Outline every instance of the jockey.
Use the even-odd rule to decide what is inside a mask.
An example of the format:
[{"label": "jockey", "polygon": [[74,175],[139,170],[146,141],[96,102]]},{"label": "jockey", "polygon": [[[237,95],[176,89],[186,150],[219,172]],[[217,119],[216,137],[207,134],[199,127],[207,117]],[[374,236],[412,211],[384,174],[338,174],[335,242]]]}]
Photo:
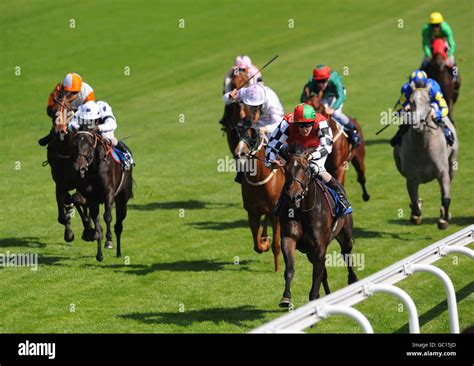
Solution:
[{"label": "jockey", "polygon": [[322,97],[321,102],[325,107],[325,112],[328,114],[332,114],[333,119],[342,125],[348,132],[349,136],[349,140],[354,147],[356,147],[361,144],[361,139],[355,125],[345,113],[341,110],[346,99],[346,93],[345,88],[343,85],[341,76],[335,71],[331,71],[328,65],[318,65],[313,71],[313,75],[309,79],[308,83],[304,87],[303,92],[300,98],[300,102],[305,102],[311,95],[313,93],[317,95],[322,91]]},{"label": "jockey", "polygon": [[[455,66],[454,55],[456,46],[452,29],[448,23],[444,20],[442,15],[438,12],[433,12],[429,18],[429,23],[427,23],[423,26],[422,35],[422,40],[424,55],[422,62],[421,69],[425,69],[432,56],[432,51],[431,47],[434,39],[439,38],[444,39],[447,47],[448,66],[453,70]],[[455,82],[457,81],[458,73],[452,71]]]},{"label": "jockey", "polygon": [[[241,102],[248,106],[253,117],[255,117],[257,113],[260,113],[259,119],[257,123],[258,129],[260,134],[269,137],[279,124],[284,116],[284,110],[280,101],[276,93],[268,87],[260,84],[254,84],[247,88],[243,88],[239,90],[235,89],[228,93],[224,94],[223,99],[225,104],[229,104],[235,102]],[[240,184],[244,173],[238,171],[235,181]]]},{"label": "jockey", "polygon": [[246,73],[248,77],[252,76],[255,74],[257,75],[248,82],[249,86],[258,83],[263,83],[263,79],[261,74],[258,70],[256,66],[253,65],[251,60],[249,56],[245,55],[238,55],[235,60],[234,66],[229,70],[224,79],[224,87],[223,94],[230,92],[232,89],[232,77],[233,73],[238,72],[242,72]]},{"label": "jockey", "polygon": [[99,135],[100,135],[105,139],[109,140],[111,145],[116,147],[121,151],[124,158],[123,167],[126,170],[130,170],[130,167],[135,164],[130,150],[123,141],[117,140],[114,135],[114,132],[117,127],[117,123],[115,117],[109,104],[103,101],[90,101],[80,106],[77,113],[69,124],[69,128],[72,132],[76,132],[82,126],[87,126],[88,128],[97,126]]},{"label": "jockey", "polygon": [[[400,114],[401,112],[410,110],[410,97],[414,87],[419,88],[428,88],[431,101],[431,118],[444,129],[445,134],[448,144],[452,146],[454,142],[454,136],[447,123],[449,120],[448,114],[449,110],[440,87],[436,81],[427,77],[427,74],[421,70],[415,70],[410,76],[408,81],[401,87],[401,95],[395,107],[397,113]],[[409,124],[401,124],[395,136],[390,140],[391,146],[400,145],[402,137],[409,127]]]},{"label": "jockey", "polygon": [[284,165],[277,157],[285,142],[291,145],[295,144],[307,148],[315,148],[310,157],[310,166],[314,176],[318,176],[326,185],[337,193],[343,207],[342,216],[352,212],[352,208],[346,196],[344,189],[341,184],[328,173],[325,168],[325,163],[328,156],[332,151],[333,137],[332,132],[325,117],[321,114],[316,112],[312,106],[303,103],[296,106],[293,113],[287,114],[284,119],[274,131],[266,148],[266,163],[267,167]]},{"label": "jockey", "polygon": [[[89,101],[95,101],[94,91],[90,85],[82,81],[82,79],[77,73],[68,73],[62,82],[57,84],[56,86],[50,94],[47,106],[47,115],[54,119],[56,116],[56,109],[54,111],[55,99],[59,99],[62,93],[69,92],[73,99],[71,104],[73,111],[76,111],[80,105]],[[50,142],[52,130],[45,137],[41,138],[38,142],[41,146],[45,146]]]}]

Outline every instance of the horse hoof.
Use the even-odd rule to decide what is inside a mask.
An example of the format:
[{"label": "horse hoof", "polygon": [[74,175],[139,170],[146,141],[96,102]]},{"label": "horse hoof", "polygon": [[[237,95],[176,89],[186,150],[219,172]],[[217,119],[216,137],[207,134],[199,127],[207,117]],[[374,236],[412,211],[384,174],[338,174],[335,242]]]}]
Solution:
[{"label": "horse hoof", "polygon": [[74,241],[75,237],[72,231],[66,231],[64,235],[64,239],[66,242],[70,242]]},{"label": "horse hoof", "polygon": [[420,225],[422,220],[422,217],[420,216],[416,216],[412,215],[410,219],[411,223],[416,225]]},{"label": "horse hoof", "polygon": [[443,219],[439,219],[438,222],[437,227],[438,225],[438,229],[443,230],[447,229],[449,225],[449,222]]},{"label": "horse hoof", "polygon": [[97,254],[96,259],[98,262],[102,262],[103,260],[103,256],[102,255],[98,255]]},{"label": "horse hoof", "polygon": [[363,194],[363,195],[362,197],[365,202],[369,201],[370,197],[370,195],[368,194]]},{"label": "horse hoof", "polygon": [[107,240],[104,246],[104,248],[108,249],[112,249],[113,247],[113,242],[109,240]]},{"label": "horse hoof", "polygon": [[290,308],[292,306],[291,301],[291,299],[286,297],[284,297],[280,300],[279,305],[279,307],[282,308]]}]

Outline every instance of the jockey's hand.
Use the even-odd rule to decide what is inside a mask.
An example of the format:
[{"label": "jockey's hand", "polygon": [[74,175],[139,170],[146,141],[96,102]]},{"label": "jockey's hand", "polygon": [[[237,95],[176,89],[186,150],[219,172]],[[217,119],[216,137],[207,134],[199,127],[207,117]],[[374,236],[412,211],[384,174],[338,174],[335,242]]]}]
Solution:
[{"label": "jockey's hand", "polygon": [[269,161],[269,164],[272,169],[276,169],[280,167],[283,167],[284,165],[284,164],[281,160],[277,159]]},{"label": "jockey's hand", "polygon": [[410,111],[411,110],[411,106],[412,105],[408,104],[402,109],[405,111]]},{"label": "jockey's hand", "polygon": [[235,100],[237,96],[238,91],[237,89],[233,89],[229,94],[230,98]]},{"label": "jockey's hand", "polygon": [[334,109],[330,107],[326,106],[325,109],[325,113],[329,115],[332,115],[334,113]]}]

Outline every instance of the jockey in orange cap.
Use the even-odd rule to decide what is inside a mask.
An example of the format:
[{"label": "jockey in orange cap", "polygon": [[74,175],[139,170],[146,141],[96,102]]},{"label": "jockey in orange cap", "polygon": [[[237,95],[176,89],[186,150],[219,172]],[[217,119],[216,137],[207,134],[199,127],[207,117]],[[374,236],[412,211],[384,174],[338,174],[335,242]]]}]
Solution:
[{"label": "jockey in orange cap", "polygon": [[[62,82],[57,84],[49,96],[47,108],[47,115],[54,120],[56,118],[55,101],[67,92],[70,96],[71,106],[74,112],[79,108],[79,106],[89,101],[95,101],[94,91],[90,85],[82,81],[82,78],[77,73],[68,73]],[[50,142],[52,130],[45,137],[41,138],[38,142],[41,146],[45,146]]]}]

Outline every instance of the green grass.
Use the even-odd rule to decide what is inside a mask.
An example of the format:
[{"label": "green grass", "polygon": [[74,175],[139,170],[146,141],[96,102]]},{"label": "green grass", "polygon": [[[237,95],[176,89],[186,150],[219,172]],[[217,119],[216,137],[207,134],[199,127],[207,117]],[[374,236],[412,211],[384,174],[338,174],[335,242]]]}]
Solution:
[{"label": "green grass", "polygon": [[[246,332],[284,313],[276,307],[283,290],[283,274],[272,272],[272,254],[254,254],[238,187],[233,181],[233,173],[217,173],[217,160],[229,153],[217,124],[223,109],[220,98],[222,78],[237,53],[248,53],[258,66],[277,53],[281,57],[264,72],[265,82],[278,93],[287,111],[296,103],[303,85],[315,64],[327,63],[338,72],[349,66],[349,75],[343,76],[349,95],[344,110],[361,120],[367,140],[367,178],[371,201],[363,202],[353,169],[349,169],[346,187],[354,208],[356,251],[365,255],[365,270],[357,274],[361,279],[474,222],[473,207],[474,168],[472,108],[474,74],[473,55],[473,5],[471,1],[353,1],[318,3],[306,1],[297,6],[290,2],[261,1],[219,2],[162,1],[76,2],[62,8],[56,1],[4,1],[0,6],[1,53],[0,66],[2,112],[0,142],[0,251],[39,253],[39,270],[24,268],[0,268],[0,332]],[[67,72],[74,70],[94,87],[97,97],[110,102],[119,121],[118,136],[134,136],[128,141],[137,159],[135,197],[130,203],[123,236],[123,258],[115,259],[113,251],[106,251],[104,263],[95,262],[95,244],[80,241],[81,224],[76,217],[73,223],[77,238],[71,246],[62,241],[63,228],[56,221],[54,188],[49,169],[40,167],[46,152],[35,143],[50,127],[44,110],[49,92]],[[392,106],[406,77],[421,61],[421,27],[432,10],[440,10],[454,29],[458,49],[456,53],[463,82],[461,95],[454,112],[460,138],[459,170],[452,186],[452,225],[444,232],[435,228],[440,204],[439,188],[435,182],[421,187],[425,221],[419,228],[408,224],[409,205],[404,181],[396,170],[388,143],[394,127],[376,137],[380,112]],[[417,274],[399,285],[413,296],[421,318],[421,332],[449,332],[449,326],[442,284],[425,274]],[[461,328],[474,323],[473,266],[467,258],[460,257],[456,265],[451,256],[436,263],[450,275],[457,292]],[[357,306],[372,322],[376,332],[406,331],[406,312],[397,312],[398,300],[384,295],[377,295]],[[298,254],[293,290],[295,307],[306,303],[311,281],[311,268],[304,255]],[[311,331],[321,332],[360,332],[357,324],[345,318],[333,316]],[[329,281],[333,291],[346,285],[346,269],[329,268]],[[185,29],[178,28],[179,19],[185,19]],[[288,19],[294,19],[295,28],[288,28]],[[76,28],[69,28],[70,19],[75,18]],[[130,66],[131,76],[124,76],[125,67]],[[405,26],[399,30],[397,21],[402,18]],[[179,114],[185,115],[185,123],[178,123]],[[21,75],[15,76],[16,66],[21,67]],[[328,250],[339,250],[334,243]],[[237,256],[241,265],[233,265]]]}]

